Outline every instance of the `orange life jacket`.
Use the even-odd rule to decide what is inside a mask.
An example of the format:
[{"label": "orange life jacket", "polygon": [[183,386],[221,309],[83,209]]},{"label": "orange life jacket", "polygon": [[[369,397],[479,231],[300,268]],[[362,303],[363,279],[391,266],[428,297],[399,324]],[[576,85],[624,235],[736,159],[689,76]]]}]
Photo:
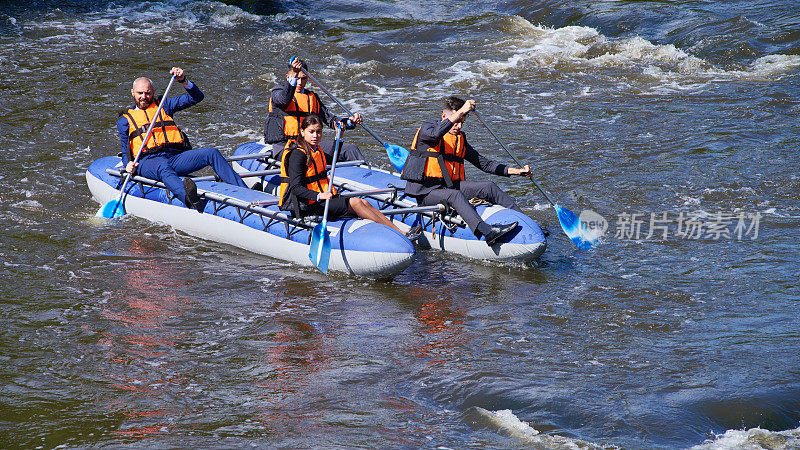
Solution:
[{"label": "orange life jacket", "polygon": [[[466,148],[463,133],[459,132],[457,135],[447,132],[436,146],[421,150],[417,148],[419,135],[421,127],[417,131],[411,146],[410,158],[424,159],[424,169],[418,173],[407,173],[403,170],[403,178],[414,181],[425,181],[434,179],[444,181],[447,187],[452,187],[455,181],[461,181],[465,179],[464,159]],[[413,167],[423,168],[420,164],[407,165],[411,172]],[[446,168],[443,172],[442,167]]]},{"label": "orange life jacket", "polygon": [[[174,120],[162,109],[155,123],[152,131],[143,150],[144,154],[157,152],[168,148],[186,149],[190,147],[185,136],[177,126]],[[128,137],[129,141],[130,159],[134,160],[137,156],[143,140],[158,107],[155,101],[144,110],[131,108],[121,113],[127,118],[129,126]]]},{"label": "orange life jacket", "polygon": [[[307,189],[319,192],[327,192],[329,184],[329,180],[327,174],[327,165],[325,155],[318,146],[311,153],[311,163],[307,165],[305,174],[303,176],[302,181]],[[289,190],[289,176],[287,169],[288,155],[293,151],[302,151],[308,159],[308,154],[294,139],[287,142],[282,153],[280,179],[281,183],[279,189],[279,206],[282,209],[291,209],[296,205],[291,205]],[[336,189],[332,188],[332,193],[336,194]],[[309,199],[308,204],[315,203]]]},{"label": "orange life jacket", "polygon": [[296,138],[300,135],[299,130],[299,126],[303,119],[310,114],[319,114],[320,110],[320,104],[316,94],[306,89],[303,94],[295,92],[292,101],[284,108],[273,108],[272,100],[270,97],[269,108],[269,113],[273,113],[274,109],[282,113],[284,122],[283,131],[285,138],[290,139]]}]

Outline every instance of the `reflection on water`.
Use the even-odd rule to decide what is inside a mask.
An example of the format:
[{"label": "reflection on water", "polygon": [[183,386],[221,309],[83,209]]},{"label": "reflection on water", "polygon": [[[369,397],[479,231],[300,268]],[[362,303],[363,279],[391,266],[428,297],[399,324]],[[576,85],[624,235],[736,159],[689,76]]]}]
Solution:
[{"label": "reflection on water", "polygon": [[114,413],[121,415],[123,421],[114,433],[131,438],[168,433],[176,421],[190,409],[180,401],[187,388],[187,377],[180,365],[171,362],[176,353],[176,343],[182,341],[182,336],[171,327],[191,307],[192,300],[178,293],[181,282],[143,240],[133,240],[126,250],[137,257],[135,263],[128,266],[119,274],[120,286],[115,296],[111,297],[102,310],[102,315],[112,323],[106,330],[101,332],[102,337],[98,344],[107,348],[108,364],[103,367],[108,372],[103,377],[119,391],[107,407]]},{"label": "reflection on water", "polygon": [[419,322],[419,326],[415,330],[413,342],[409,343],[408,352],[413,358],[423,360],[429,367],[452,363],[458,360],[461,352],[461,346],[470,338],[463,325],[464,313],[455,308],[447,292],[438,293],[415,287],[408,292],[408,301],[414,308],[414,316]]},{"label": "reflection on water", "polygon": [[257,372],[263,375],[254,378],[255,384],[264,391],[260,395],[258,408],[261,412],[256,414],[257,419],[269,430],[278,434],[301,433],[303,428],[312,423],[318,423],[324,412],[314,405],[319,390],[315,383],[331,357],[329,348],[325,345],[325,337],[310,325],[306,323],[287,320],[281,320],[278,316],[279,330],[263,338],[266,346],[263,350],[263,359]]},{"label": "reflection on water", "polygon": [[[789,1],[634,2],[559,1],[459,2],[281,2],[274,17],[272,6],[196,1],[70,3],[54,0],[44,6],[6,1],[0,9],[0,133],[0,277],[3,286],[0,355],[0,447],[298,447],[512,448],[528,445],[559,449],[588,442],[630,448],[686,448],[711,438],[711,445],[797,448],[798,402],[797,260],[800,111],[797,7]],[[733,241],[615,239],[611,228],[599,249],[578,252],[559,228],[554,213],[527,179],[494,177],[537,221],[550,222],[548,249],[535,267],[505,266],[422,249],[412,266],[389,283],[331,276],[176,232],[134,217],[97,224],[83,173],[92,160],[119,151],[113,125],[119,109],[130,101],[130,80],[145,74],[164,89],[170,64],[182,64],[207,95],[202,104],[181,113],[180,122],[197,146],[217,146],[227,155],[241,143],[261,138],[268,90],[285,75],[286,58],[294,52],[305,54],[316,77],[391,143],[407,147],[421,121],[435,116],[444,95],[477,97],[484,118],[519,158],[532,165],[537,181],[570,210],[590,209],[609,220],[624,212],[684,214],[762,214],[758,238]],[[468,118],[469,139],[486,157],[508,162],[490,134]],[[384,149],[361,129],[347,135],[376,164],[388,168]],[[519,439],[507,430],[522,423],[540,432],[531,441],[527,427]],[[469,179],[486,176],[467,167]]]}]

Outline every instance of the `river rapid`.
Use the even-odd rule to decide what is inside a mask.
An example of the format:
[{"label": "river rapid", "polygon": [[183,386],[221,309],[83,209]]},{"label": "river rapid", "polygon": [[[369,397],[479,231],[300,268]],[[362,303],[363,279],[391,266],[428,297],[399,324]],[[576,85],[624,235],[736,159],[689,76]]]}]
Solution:
[{"label": "river rapid", "polygon": [[[800,7],[790,0],[620,1],[300,1],[264,2],[0,1],[0,283],[0,447],[12,447],[525,448],[800,448],[799,253]],[[295,53],[307,59],[312,74],[390,143],[408,147],[419,122],[439,115],[442,98],[452,94],[475,99],[484,118],[555,199],[605,233],[598,249],[578,251],[561,231],[553,209],[531,184],[520,178],[492,178],[550,232],[546,253],[532,266],[498,265],[422,249],[411,266],[391,281],[375,281],[321,273],[198,238],[131,216],[115,221],[99,220],[83,174],[93,160],[120,151],[114,126],[119,110],[130,104],[131,80],[148,75],[163,93],[171,66],[182,66],[207,96],[202,103],[176,116],[196,147],[215,146],[228,156],[239,144],[261,139],[269,89],[285,75],[287,59]],[[464,124],[472,145],[492,159],[508,163],[508,157],[475,118]],[[363,129],[347,135],[376,164],[390,168],[384,151]],[[468,167],[469,178],[491,177]]]}]

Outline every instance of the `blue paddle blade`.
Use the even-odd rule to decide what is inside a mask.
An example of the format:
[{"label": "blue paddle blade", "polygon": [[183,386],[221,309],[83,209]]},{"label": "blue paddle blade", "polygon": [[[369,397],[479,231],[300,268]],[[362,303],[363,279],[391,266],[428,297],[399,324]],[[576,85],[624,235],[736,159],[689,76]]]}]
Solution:
[{"label": "blue paddle blade", "polygon": [[395,145],[384,144],[384,147],[390,160],[391,164],[395,167],[398,172],[402,172],[404,166],[407,158],[409,154],[408,150],[399,146]]},{"label": "blue paddle blade", "polygon": [[559,221],[563,230],[576,246],[581,249],[589,249],[598,245],[597,238],[590,235],[588,230],[574,213],[567,209],[563,208],[556,204],[554,207],[557,213]]},{"label": "blue paddle blade", "polygon": [[313,228],[309,253],[309,257],[312,263],[323,273],[327,273],[329,261],[331,244],[330,239],[330,235],[326,228],[326,222],[324,221]]},{"label": "blue paddle blade", "polygon": [[116,218],[125,215],[124,204],[121,203],[118,198],[116,198],[109,201],[100,208],[96,214],[96,217],[111,218]]}]

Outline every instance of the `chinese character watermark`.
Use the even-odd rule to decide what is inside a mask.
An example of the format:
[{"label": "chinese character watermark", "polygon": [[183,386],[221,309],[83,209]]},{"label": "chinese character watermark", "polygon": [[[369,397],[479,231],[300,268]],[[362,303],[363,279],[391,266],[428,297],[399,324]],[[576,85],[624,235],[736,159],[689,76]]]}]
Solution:
[{"label": "chinese character watermark", "polygon": [[[724,213],[688,212],[671,213],[665,212],[657,213],[625,212],[617,215],[613,228],[615,238],[627,240],[667,240],[671,237],[686,240],[736,240],[741,241],[747,239],[754,240],[758,238],[762,216],[760,212],[752,213]],[[594,238],[601,238],[610,227],[609,222],[596,212],[589,210],[583,210],[579,218],[587,234]]]}]

